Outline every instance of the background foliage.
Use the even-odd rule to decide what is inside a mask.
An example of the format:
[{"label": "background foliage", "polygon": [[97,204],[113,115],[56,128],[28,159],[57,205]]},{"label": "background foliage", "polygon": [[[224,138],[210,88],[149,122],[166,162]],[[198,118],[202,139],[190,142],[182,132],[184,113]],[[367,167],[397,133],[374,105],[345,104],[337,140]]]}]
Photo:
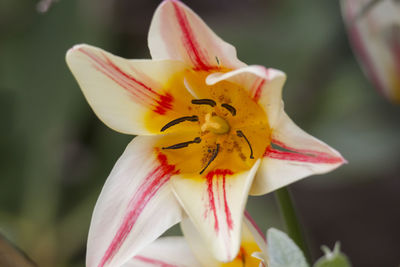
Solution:
[{"label": "background foliage", "polygon": [[[149,58],[146,37],[152,15],[159,0],[59,0],[44,14],[37,12],[37,2],[30,0],[1,0],[0,5],[0,118],[3,126],[0,132],[0,231],[16,244],[41,266],[83,266],[86,240],[92,209],[103,184],[114,163],[132,137],[116,133],[104,126],[94,115],[85,101],[64,60],[66,50],[78,43],[89,43],[121,56],[131,58]],[[398,204],[400,200],[400,141],[399,108],[387,103],[372,87],[361,72],[349,46],[337,1],[254,0],[185,1],[224,39],[236,46],[240,59],[249,64],[259,64],[284,70],[289,76],[283,95],[288,114],[304,129],[342,152],[350,163],[331,174],[306,179],[291,186],[312,250],[314,260],[323,254],[319,247],[322,243],[332,247],[336,240],[341,240],[342,248],[356,266],[394,266],[400,262],[400,212]],[[283,229],[273,195],[249,199],[248,208],[264,231],[271,226]],[[175,227],[169,234],[178,232],[179,228]]]}]

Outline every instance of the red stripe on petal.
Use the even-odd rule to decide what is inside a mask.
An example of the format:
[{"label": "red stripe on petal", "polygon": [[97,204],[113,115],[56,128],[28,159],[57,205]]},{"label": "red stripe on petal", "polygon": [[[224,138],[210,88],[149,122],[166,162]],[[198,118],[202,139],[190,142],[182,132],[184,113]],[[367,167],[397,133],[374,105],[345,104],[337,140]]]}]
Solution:
[{"label": "red stripe on petal", "polygon": [[139,256],[135,256],[134,259],[147,263],[153,264],[154,266],[161,267],[179,267],[176,265],[170,264],[160,260],[150,258],[143,256],[137,255]]},{"label": "red stripe on petal", "polygon": [[218,68],[218,67],[210,65],[207,60],[197,41],[193,31],[187,17],[185,12],[177,1],[172,1],[176,17],[181,30],[182,36],[182,42],[191,61],[194,65],[195,69],[208,71],[209,70]]},{"label": "red stripe on petal", "polygon": [[279,141],[274,139],[275,140],[271,140],[271,143],[279,146],[288,151],[285,151],[274,148],[271,145],[267,147],[264,153],[264,157],[267,157],[276,159],[293,161],[313,163],[328,164],[333,164],[342,163],[346,161],[341,157],[337,157],[327,153],[313,150],[303,149],[299,149],[287,146],[287,145]]},{"label": "red stripe on petal", "polygon": [[[214,220],[214,228],[217,233],[219,230],[219,223],[214,192],[214,178],[216,178],[216,184],[217,184],[216,188],[218,193],[218,186],[219,182],[218,179],[222,176],[222,186],[224,202],[224,209],[226,221],[227,225],[229,229],[233,229],[233,221],[231,216],[231,212],[227,201],[226,190],[226,175],[231,175],[234,173],[230,170],[226,169],[218,169],[209,172],[206,177],[207,181],[207,189],[209,200],[209,208],[213,214]],[[219,198],[219,193],[218,196]]]},{"label": "red stripe on petal", "polygon": [[246,218],[251,224],[253,227],[263,239],[265,242],[266,243],[267,239],[266,241],[266,237],[265,235],[258,226],[255,222],[254,220],[246,210],[244,213],[244,214]]},{"label": "red stripe on petal", "polygon": [[[167,93],[163,95],[158,93],[150,87],[141,81],[137,79],[131,75],[125,72],[120,68],[106,55],[103,52],[101,57],[82,47],[77,49],[88,57],[92,60],[94,68],[101,72],[131,94],[133,100],[138,103],[147,106],[153,106],[153,111],[163,116],[168,110],[172,109],[172,105],[173,99],[172,95]],[[133,67],[131,65],[130,68],[134,71]]]},{"label": "red stripe on petal", "polygon": [[214,229],[217,233],[219,230],[219,224],[216,209],[215,198],[213,188],[213,173],[211,176],[209,172],[206,177],[207,179],[207,189],[209,200],[209,207],[211,210],[213,214],[214,218]]},{"label": "red stripe on petal", "polygon": [[263,87],[266,81],[266,80],[261,78],[261,81],[259,82],[257,87],[255,88],[253,96],[253,100],[257,102],[260,99],[262,91],[262,87]]},{"label": "red stripe on petal", "polygon": [[[224,203],[224,207],[226,218],[227,224],[229,229],[232,230],[233,228],[233,221],[231,216],[231,212],[227,202],[226,189],[226,178],[224,174],[223,176],[223,187]],[[229,173],[232,174],[232,173],[233,172]]]},{"label": "red stripe on petal", "polygon": [[174,165],[168,165],[167,158],[164,154],[159,153],[157,157],[159,165],[150,172],[139,187],[130,201],[128,205],[127,212],[118,230],[100,262],[99,266],[103,266],[114,257],[117,252],[131,231],[145,207],[155,195],[169,180],[173,174],[177,174],[180,172],[176,170]]},{"label": "red stripe on petal", "polygon": [[[261,77],[255,81],[252,90],[251,88],[251,92],[253,99],[253,100],[257,102],[260,98],[262,94],[263,88],[263,87],[267,81],[267,79],[265,78],[261,78]],[[268,69],[264,69],[264,71],[267,78],[269,75],[269,71]]]}]

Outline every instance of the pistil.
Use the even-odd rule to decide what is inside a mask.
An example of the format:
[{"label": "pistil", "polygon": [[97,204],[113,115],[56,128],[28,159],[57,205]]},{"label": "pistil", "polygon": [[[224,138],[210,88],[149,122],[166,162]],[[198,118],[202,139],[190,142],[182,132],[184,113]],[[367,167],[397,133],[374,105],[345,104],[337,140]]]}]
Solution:
[{"label": "pistil", "polygon": [[230,128],[229,124],[226,121],[226,120],[218,116],[207,113],[205,117],[205,121],[203,125],[201,126],[201,130],[202,132],[209,131],[216,134],[224,134],[229,132]]}]

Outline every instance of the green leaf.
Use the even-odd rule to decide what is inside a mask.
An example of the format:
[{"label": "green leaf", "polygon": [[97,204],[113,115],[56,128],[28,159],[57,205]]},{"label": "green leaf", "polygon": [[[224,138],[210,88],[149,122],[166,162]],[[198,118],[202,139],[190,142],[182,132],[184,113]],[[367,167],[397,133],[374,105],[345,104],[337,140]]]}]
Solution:
[{"label": "green leaf", "polygon": [[268,252],[269,260],[269,267],[307,267],[309,266],[305,259],[303,252],[299,248],[285,233],[276,229],[272,228],[268,230],[267,235]]},{"label": "green leaf", "polygon": [[328,247],[324,246],[320,248],[324,251],[325,255],[318,260],[314,265],[314,267],[351,267],[351,264],[347,257],[347,256],[340,252],[340,243],[338,242],[337,241],[332,252]]}]

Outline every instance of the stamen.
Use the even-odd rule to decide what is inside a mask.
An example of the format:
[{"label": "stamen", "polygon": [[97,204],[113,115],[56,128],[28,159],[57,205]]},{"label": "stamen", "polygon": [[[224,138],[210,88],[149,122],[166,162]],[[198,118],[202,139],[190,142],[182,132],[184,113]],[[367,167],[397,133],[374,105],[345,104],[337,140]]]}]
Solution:
[{"label": "stamen", "polygon": [[220,62],[218,57],[216,55],[215,58],[217,62],[218,65],[220,65]]},{"label": "stamen", "polygon": [[200,172],[201,175],[211,163],[213,160],[214,162],[214,160],[218,154],[220,145],[218,144],[217,143],[215,150],[214,148],[213,153],[210,159],[206,165]]},{"label": "stamen", "polygon": [[180,143],[166,147],[162,147],[162,149],[178,149],[186,147],[190,144],[196,143],[200,143],[201,142],[201,138],[200,137],[196,137],[194,140],[190,141],[188,141]]},{"label": "stamen", "polygon": [[240,137],[244,138],[248,145],[250,149],[250,159],[254,159],[253,154],[253,150],[251,145],[249,141],[246,137],[241,130],[237,130],[236,132],[238,137]]},{"label": "stamen", "polygon": [[199,117],[195,115],[193,116],[187,116],[181,117],[171,121],[172,122],[167,123],[166,125],[162,127],[160,131],[162,132],[169,128],[170,127],[185,121],[188,121],[195,122],[199,120],[198,118]]},{"label": "stamen", "polygon": [[216,103],[214,100],[210,99],[195,99],[191,101],[192,104],[201,105],[203,104],[207,105],[211,105],[209,106],[213,107],[217,104]]},{"label": "stamen", "polygon": [[228,110],[234,117],[236,114],[236,109],[232,106],[228,104],[224,103],[225,104],[221,104],[221,106]]}]

